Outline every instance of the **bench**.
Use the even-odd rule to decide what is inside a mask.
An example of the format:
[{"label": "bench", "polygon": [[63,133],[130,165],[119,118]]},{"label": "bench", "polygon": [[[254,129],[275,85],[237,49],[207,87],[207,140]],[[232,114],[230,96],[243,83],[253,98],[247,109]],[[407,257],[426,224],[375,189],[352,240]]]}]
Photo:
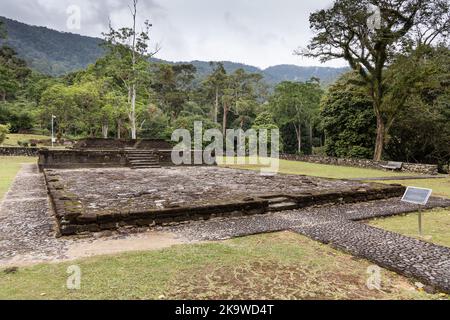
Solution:
[{"label": "bench", "polygon": [[403,163],[401,162],[388,162],[388,164],[386,165],[381,165],[381,167],[385,169],[397,171],[401,171],[403,166]]}]

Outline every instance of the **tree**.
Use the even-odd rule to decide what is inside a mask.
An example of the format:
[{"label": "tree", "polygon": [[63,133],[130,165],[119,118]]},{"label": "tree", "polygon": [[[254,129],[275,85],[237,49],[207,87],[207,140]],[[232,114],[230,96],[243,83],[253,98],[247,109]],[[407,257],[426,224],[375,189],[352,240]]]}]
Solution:
[{"label": "tree", "polygon": [[51,115],[56,115],[56,129],[59,135],[62,136],[69,133],[76,134],[82,130],[83,124],[80,114],[82,112],[76,101],[76,93],[74,88],[68,87],[63,84],[57,84],[50,87],[43,92],[41,100],[41,119],[43,124],[47,124],[51,122]]},{"label": "tree", "polygon": [[143,88],[142,84],[149,74],[149,64],[148,59],[155,54],[158,50],[154,52],[150,53],[148,43],[150,39],[149,34],[149,30],[152,25],[147,20],[145,23],[145,30],[139,33],[136,30],[138,0],[132,0],[132,5],[130,9],[132,17],[133,23],[131,28],[124,27],[116,30],[110,25],[109,33],[104,34],[106,43],[106,47],[109,51],[109,61],[112,63],[111,68],[114,74],[122,81],[128,92],[128,99],[130,106],[129,113],[128,111],[131,129],[131,138],[136,140],[137,136],[136,102],[138,89]]},{"label": "tree", "polygon": [[0,98],[4,103],[9,98],[13,99],[17,96],[19,92],[24,86],[27,79],[31,75],[31,70],[27,66],[25,61],[17,57],[15,50],[7,46],[2,46],[0,49]]},{"label": "tree", "polygon": [[[369,88],[374,110],[377,120],[377,130],[374,156],[374,160],[381,160],[387,134],[398,110],[385,102],[385,92],[387,84],[384,74],[385,70],[397,53],[408,47],[448,40],[450,29],[449,9],[450,5],[447,0],[336,0],[330,9],[320,10],[310,15],[311,28],[315,34],[306,51],[297,51],[298,54],[309,57],[320,57],[322,62],[338,58],[345,59],[353,70],[357,71]],[[374,18],[380,20],[371,27],[367,22]],[[379,9],[380,16],[376,15],[373,6]]]},{"label": "tree", "polygon": [[404,111],[399,114],[392,126],[386,148],[386,154],[392,158],[400,161],[413,162],[436,163],[446,166],[450,161],[450,50],[443,46],[435,48],[422,46],[413,52],[400,56],[386,73],[392,74],[390,91],[401,93],[394,95],[401,98],[401,102],[404,106]]},{"label": "tree", "polygon": [[219,106],[222,95],[223,97],[223,92],[227,78],[227,74],[224,67],[222,63],[218,63],[210,62],[210,65],[214,68],[212,73],[207,77],[203,83],[203,85],[206,89],[206,93],[213,98],[213,105],[214,107],[211,113],[212,115],[212,119],[217,125],[218,121]]},{"label": "tree", "polygon": [[294,127],[297,143],[297,152],[302,153],[302,133],[304,128],[308,128],[310,133],[310,140],[312,143],[312,134],[313,120],[318,112],[321,97],[323,93],[319,83],[314,80],[305,83],[297,82],[282,82],[276,87],[273,95],[270,99],[270,104],[275,118],[280,127],[288,125]]},{"label": "tree", "polygon": [[1,125],[0,123],[0,145],[6,140],[6,136],[9,132],[9,125]]},{"label": "tree", "polygon": [[373,154],[374,143],[373,136],[376,132],[376,118],[373,112],[372,102],[365,86],[361,84],[358,74],[353,71],[342,76],[336,83],[329,87],[321,102],[321,107],[320,116],[323,130],[325,131],[325,151],[328,156],[342,157],[347,158],[370,158]]},{"label": "tree", "polygon": [[183,109],[184,104],[189,100],[192,87],[192,82],[195,77],[196,68],[190,64],[182,64],[173,66],[166,64],[158,64],[153,68],[154,74],[151,87],[155,97],[154,102],[174,120],[179,116]]},{"label": "tree", "polygon": [[[263,130],[267,130],[267,135],[268,151],[269,153],[272,149],[272,134],[271,130],[275,130],[279,128],[278,127],[275,122],[271,113],[266,111],[259,114],[255,120],[253,124],[252,129],[256,131],[259,137],[260,137],[260,131]],[[283,148],[281,141],[280,140],[278,148],[278,151],[282,150]]]}]

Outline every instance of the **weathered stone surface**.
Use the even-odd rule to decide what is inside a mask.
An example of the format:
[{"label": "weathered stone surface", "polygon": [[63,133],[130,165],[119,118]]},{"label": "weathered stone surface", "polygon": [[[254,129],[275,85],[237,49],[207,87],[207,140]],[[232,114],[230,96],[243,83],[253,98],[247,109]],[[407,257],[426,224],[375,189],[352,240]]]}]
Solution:
[{"label": "weathered stone surface", "polygon": [[[144,170],[138,172],[127,169],[87,169],[51,171],[52,176],[47,176],[47,171],[43,172],[47,179],[49,191],[52,198],[57,218],[76,225],[98,223],[101,229],[111,226],[115,228],[122,222],[133,225],[139,225],[176,223],[199,219],[206,220],[219,216],[238,216],[264,213],[331,203],[358,202],[370,199],[382,199],[401,195],[405,188],[398,185],[393,186],[289,175],[281,175],[269,177],[260,175],[256,172],[212,167],[179,167]],[[286,199],[283,203],[269,205],[269,201],[275,197]],[[69,231],[79,232],[77,228],[66,228],[63,234],[68,235]],[[59,182],[50,182],[57,172]]]}]

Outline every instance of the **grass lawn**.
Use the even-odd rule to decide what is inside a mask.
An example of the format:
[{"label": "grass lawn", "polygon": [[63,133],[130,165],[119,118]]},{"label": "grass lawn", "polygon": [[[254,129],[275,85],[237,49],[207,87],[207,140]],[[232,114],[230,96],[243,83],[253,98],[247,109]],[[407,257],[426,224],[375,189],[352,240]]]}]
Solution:
[{"label": "grass lawn", "polygon": [[[286,174],[299,174],[320,177],[342,179],[363,178],[393,177],[398,176],[411,176],[415,174],[407,173],[389,172],[380,170],[339,166],[327,165],[303,162],[294,161],[280,160],[280,167],[279,172]],[[263,167],[260,165],[252,165],[248,164],[244,165],[230,165],[224,164],[222,159],[218,159],[219,165],[226,167],[232,168],[252,170],[259,170]],[[248,158],[246,158],[246,163],[249,163]]]},{"label": "grass lawn", "polygon": [[418,228],[418,213],[409,214],[405,216],[399,216],[382,219],[377,219],[370,222],[369,224],[373,226],[398,233],[430,242],[444,246],[450,247],[450,209],[437,209],[429,211],[423,213],[423,230],[424,238],[420,238]]},{"label": "grass lawn", "polygon": [[[418,291],[405,278],[382,269],[381,290],[369,290],[366,285],[368,277],[367,268],[371,265],[366,261],[357,259],[294,233],[282,232],[235,239],[216,243],[176,246],[163,250],[90,258],[68,263],[46,264],[20,269],[15,273],[0,272],[0,299],[213,299],[426,299],[449,298],[444,295],[431,295]],[[81,290],[66,290],[67,268],[71,265],[81,267]]]},{"label": "grass lawn", "polygon": [[425,188],[433,189],[433,196],[438,196],[450,198],[450,175],[448,178],[438,179],[413,180],[397,181],[379,181],[382,183],[390,183],[388,184],[396,183],[401,184],[407,186],[411,186]]},{"label": "grass lawn", "polygon": [[21,163],[29,163],[36,162],[38,158],[30,157],[0,157],[0,201],[8,190],[17,173],[21,167]]},{"label": "grass lawn", "polygon": [[19,146],[18,143],[20,141],[25,142],[25,141],[29,142],[31,140],[49,140],[52,138],[48,136],[39,135],[25,134],[8,134],[6,139],[3,144],[5,146]]}]

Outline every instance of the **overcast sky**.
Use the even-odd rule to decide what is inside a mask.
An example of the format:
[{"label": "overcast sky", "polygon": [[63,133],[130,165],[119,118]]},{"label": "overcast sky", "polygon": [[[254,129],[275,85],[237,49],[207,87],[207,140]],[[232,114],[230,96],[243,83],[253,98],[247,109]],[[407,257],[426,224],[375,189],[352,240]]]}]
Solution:
[{"label": "overcast sky", "polygon": [[[162,48],[156,57],[173,61],[210,60],[229,60],[254,65],[263,68],[277,64],[320,65],[319,61],[301,58],[292,54],[297,47],[305,47],[311,36],[308,18],[310,12],[332,5],[333,0],[168,0],[139,0],[139,14],[140,26],[144,20],[149,19],[153,25],[152,32],[153,44],[159,43]],[[30,24],[44,26],[61,31],[77,33],[96,37],[100,37],[102,32],[107,30],[109,19],[115,27],[129,26],[130,22],[130,12],[128,6],[132,1],[125,0],[0,0],[0,15]],[[73,4],[80,8],[80,29],[69,29],[68,23]],[[332,61],[325,65],[338,67],[346,64],[339,61]]]}]

